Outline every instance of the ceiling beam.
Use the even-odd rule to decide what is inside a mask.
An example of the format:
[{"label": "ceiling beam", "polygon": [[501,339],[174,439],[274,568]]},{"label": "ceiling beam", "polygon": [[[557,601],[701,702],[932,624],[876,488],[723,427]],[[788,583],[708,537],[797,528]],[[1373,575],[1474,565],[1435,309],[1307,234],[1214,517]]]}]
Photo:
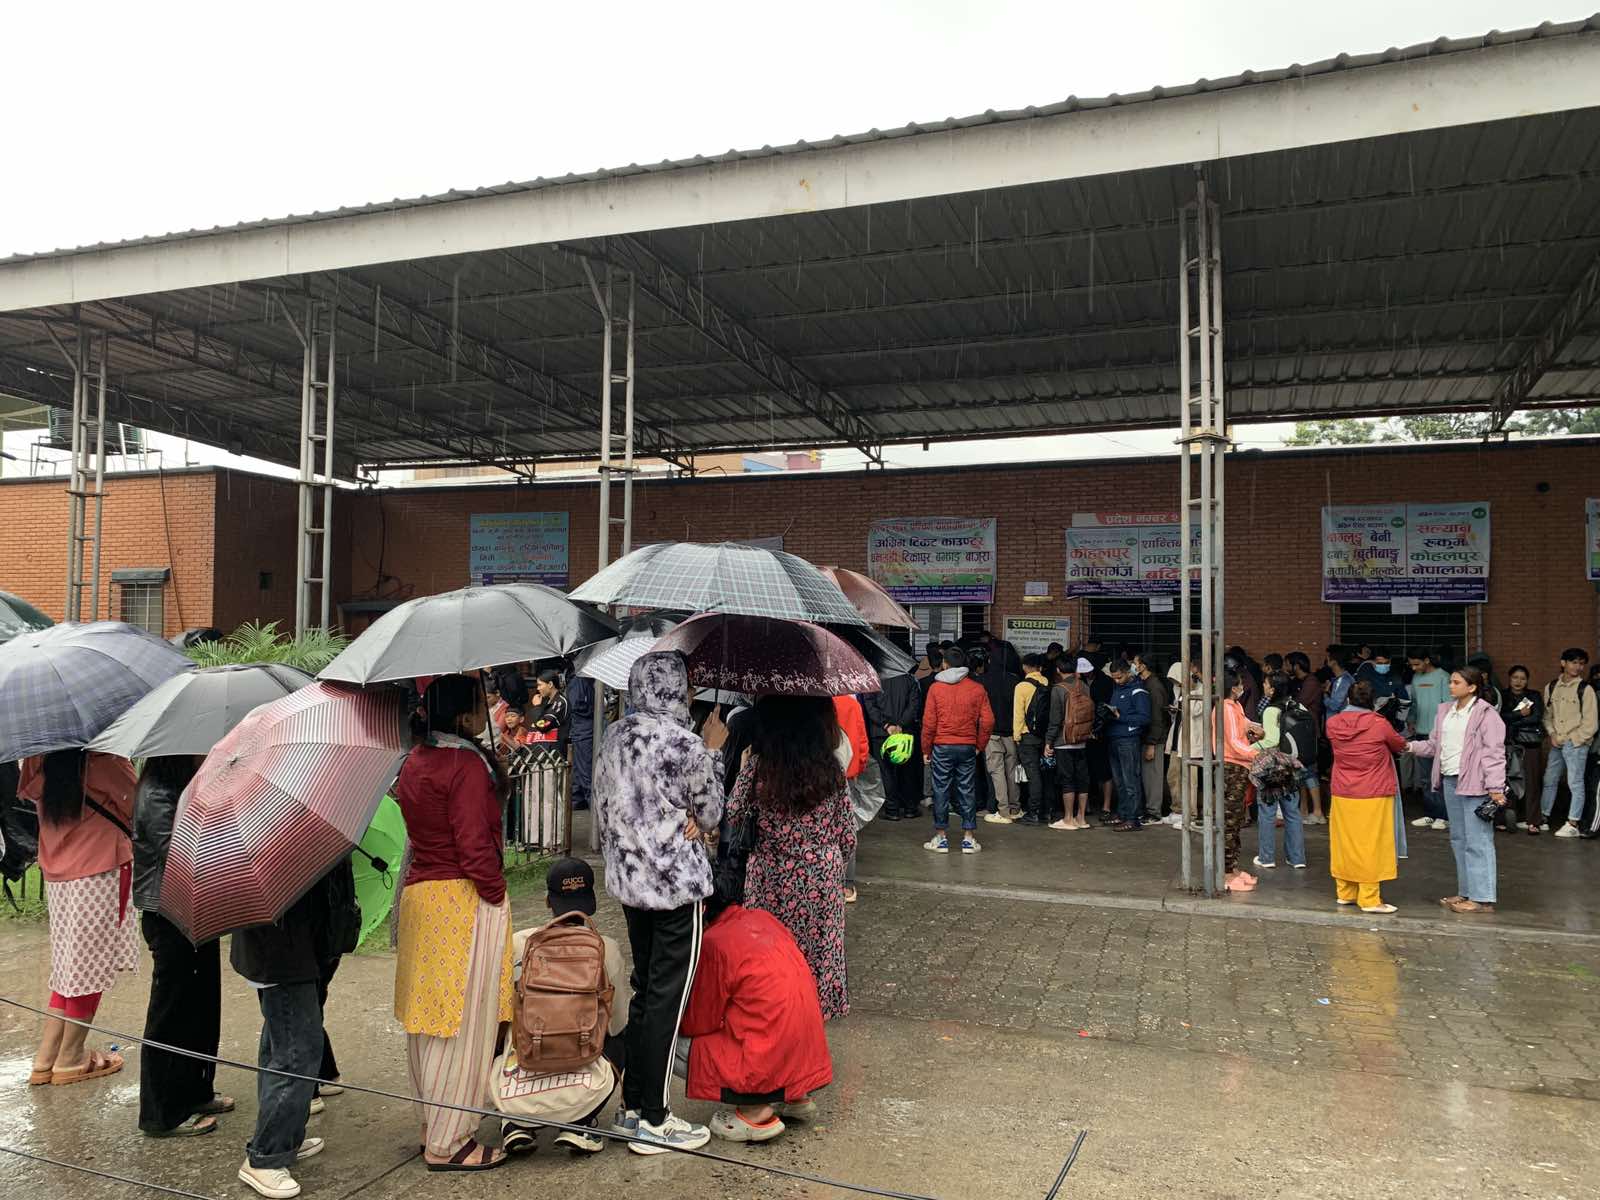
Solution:
[{"label": "ceiling beam", "polygon": [[698,289],[671,261],[632,236],[607,240],[603,260],[633,275],[639,289],[789,401],[872,460],[882,463],[875,430],[834,393],[750,329],[743,321]]},{"label": "ceiling beam", "polygon": [[1600,256],[1595,256],[1543,330],[1539,333],[1498,389],[1491,410],[1490,434],[1502,430],[1573,338],[1587,315],[1600,299]]}]

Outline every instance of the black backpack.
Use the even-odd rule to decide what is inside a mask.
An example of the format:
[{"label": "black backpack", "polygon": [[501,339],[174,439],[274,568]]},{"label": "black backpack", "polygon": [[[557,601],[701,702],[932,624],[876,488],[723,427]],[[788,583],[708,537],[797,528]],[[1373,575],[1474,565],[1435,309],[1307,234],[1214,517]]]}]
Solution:
[{"label": "black backpack", "polygon": [[17,907],[10,885],[19,881],[38,856],[38,814],[34,805],[18,798],[19,768],[15,762],[0,763],[0,874],[5,894],[13,908]]},{"label": "black backpack", "polygon": [[1046,740],[1049,729],[1051,687],[1031,678],[1024,681],[1034,686],[1035,692],[1025,709],[1024,718],[1024,727],[1028,734],[1041,740]]}]

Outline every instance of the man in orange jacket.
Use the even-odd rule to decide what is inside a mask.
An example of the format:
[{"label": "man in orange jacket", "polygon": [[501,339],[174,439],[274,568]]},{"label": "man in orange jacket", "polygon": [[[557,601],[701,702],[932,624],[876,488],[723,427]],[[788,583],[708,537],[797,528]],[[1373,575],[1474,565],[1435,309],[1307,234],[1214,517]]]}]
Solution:
[{"label": "man in orange jacket", "polygon": [[954,646],[945,653],[945,668],[938,673],[929,691],[921,729],[922,753],[932,773],[934,834],[924,849],[940,854],[949,853],[947,831],[953,783],[962,824],[962,853],[973,854],[981,849],[974,835],[976,820],[976,762],[985,751],[994,727],[994,714],[985,689],[968,676],[966,655]]}]

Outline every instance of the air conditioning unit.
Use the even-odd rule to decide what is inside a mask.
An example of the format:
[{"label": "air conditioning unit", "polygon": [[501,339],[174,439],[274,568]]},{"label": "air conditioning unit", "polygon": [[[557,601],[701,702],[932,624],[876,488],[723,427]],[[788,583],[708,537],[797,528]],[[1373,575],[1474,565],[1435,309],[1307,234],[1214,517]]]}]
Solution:
[{"label": "air conditioning unit", "polygon": [[[107,423],[105,447],[108,456],[137,456],[146,453],[145,431],[136,427],[120,423]],[[71,451],[72,443],[72,423],[70,410],[50,408],[48,419],[48,437],[45,444],[52,449]],[[88,434],[92,443],[96,435],[96,422],[92,420],[87,423]]]}]

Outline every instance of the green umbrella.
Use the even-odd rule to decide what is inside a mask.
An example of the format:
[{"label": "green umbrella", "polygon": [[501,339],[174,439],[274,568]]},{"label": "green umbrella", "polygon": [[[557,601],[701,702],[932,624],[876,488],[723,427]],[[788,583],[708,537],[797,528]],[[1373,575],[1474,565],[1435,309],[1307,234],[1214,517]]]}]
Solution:
[{"label": "green umbrella", "polygon": [[0,591],[0,644],[26,632],[49,628],[55,623],[38,609],[19,597],[8,592]]},{"label": "green umbrella", "polygon": [[392,796],[385,794],[357,850],[351,855],[357,900],[361,910],[361,937],[363,941],[386,920],[393,905],[406,834],[402,811]]}]

